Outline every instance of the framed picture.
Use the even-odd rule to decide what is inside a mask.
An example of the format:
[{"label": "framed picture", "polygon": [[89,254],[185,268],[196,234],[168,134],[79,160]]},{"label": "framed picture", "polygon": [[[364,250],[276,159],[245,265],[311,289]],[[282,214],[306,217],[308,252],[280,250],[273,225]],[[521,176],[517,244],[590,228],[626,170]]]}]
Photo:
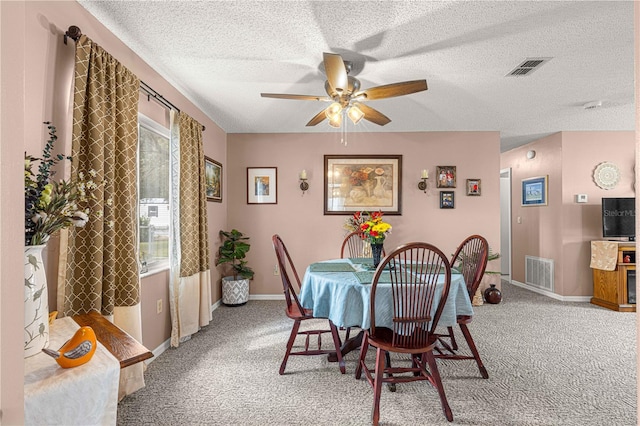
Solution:
[{"label": "framed picture", "polygon": [[206,156],[205,157],[205,188],[207,201],[222,202],[222,181],[223,173],[222,164]]},{"label": "framed picture", "polygon": [[401,215],[401,197],[402,155],[324,155],[324,215],[350,215],[358,211],[382,211],[386,214],[393,215]]},{"label": "framed picture", "polygon": [[522,180],[522,198],[521,205],[526,206],[547,205],[548,176],[542,176]]},{"label": "framed picture", "polygon": [[440,191],[440,208],[443,209],[451,209],[455,207],[454,200],[454,192],[452,191]]},{"label": "framed picture", "polygon": [[468,179],[466,180],[467,184],[467,195],[470,196],[480,196],[481,194],[481,180],[479,179]]},{"label": "framed picture", "polygon": [[437,180],[437,188],[456,188],[456,166],[436,166]]},{"label": "framed picture", "polygon": [[277,204],[277,167],[263,167],[261,168],[247,167],[247,204]]}]

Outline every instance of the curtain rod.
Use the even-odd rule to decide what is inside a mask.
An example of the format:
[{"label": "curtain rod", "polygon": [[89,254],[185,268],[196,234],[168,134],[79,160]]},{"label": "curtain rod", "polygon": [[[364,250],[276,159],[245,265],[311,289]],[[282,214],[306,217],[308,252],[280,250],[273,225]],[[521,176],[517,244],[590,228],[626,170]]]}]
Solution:
[{"label": "curtain rod", "polygon": [[[151,96],[158,102],[167,108],[175,110],[180,113],[180,109],[178,108],[165,98],[147,84],[140,79],[140,90],[146,93],[149,101]],[[64,43],[67,44],[67,38],[71,38],[75,42],[77,42],[82,34],[80,28],[76,26],[70,26],[68,30],[64,35]],[[202,130],[205,131],[206,127],[202,124]]]}]

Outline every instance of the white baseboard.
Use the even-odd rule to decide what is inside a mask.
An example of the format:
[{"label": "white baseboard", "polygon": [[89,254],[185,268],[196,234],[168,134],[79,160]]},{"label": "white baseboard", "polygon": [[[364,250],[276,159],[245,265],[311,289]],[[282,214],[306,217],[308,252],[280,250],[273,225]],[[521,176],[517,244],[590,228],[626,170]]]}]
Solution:
[{"label": "white baseboard", "polygon": [[249,296],[249,300],[285,300],[284,294],[259,294],[255,295],[251,295]]},{"label": "white baseboard", "polygon": [[564,296],[545,290],[536,288],[514,280],[511,280],[510,283],[514,285],[545,296],[564,302],[579,302],[581,303],[586,302],[590,302],[592,296]]},{"label": "white baseboard", "polygon": [[170,338],[169,338],[153,350],[152,351],[152,352],[154,356],[144,361],[145,364],[148,365],[152,362],[165,351],[170,348]]},{"label": "white baseboard", "polygon": [[222,299],[220,299],[212,305],[211,306],[211,312],[215,311],[216,309],[222,305]]}]

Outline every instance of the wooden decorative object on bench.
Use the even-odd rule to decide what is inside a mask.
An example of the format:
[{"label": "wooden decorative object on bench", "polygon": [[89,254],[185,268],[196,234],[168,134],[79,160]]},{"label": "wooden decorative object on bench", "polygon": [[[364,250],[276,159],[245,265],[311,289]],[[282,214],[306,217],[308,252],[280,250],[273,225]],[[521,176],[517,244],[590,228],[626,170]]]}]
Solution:
[{"label": "wooden decorative object on bench", "polygon": [[153,353],[124,331],[108,320],[95,310],[87,314],[73,316],[74,321],[81,326],[88,326],[92,327],[98,340],[119,362],[121,368],[129,366],[153,357]]}]

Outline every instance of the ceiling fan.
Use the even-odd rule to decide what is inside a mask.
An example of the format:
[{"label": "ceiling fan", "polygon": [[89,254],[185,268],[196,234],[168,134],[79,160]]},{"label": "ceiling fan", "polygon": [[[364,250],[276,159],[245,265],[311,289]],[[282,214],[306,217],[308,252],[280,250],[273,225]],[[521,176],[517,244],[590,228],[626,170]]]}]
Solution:
[{"label": "ceiling fan", "polygon": [[363,118],[381,126],[388,124],[391,120],[379,111],[363,103],[365,101],[376,100],[405,95],[427,90],[426,80],[415,80],[389,84],[362,90],[360,82],[357,78],[348,75],[352,65],[350,61],[345,61],[339,54],[323,53],[323,62],[326,73],[325,90],[328,96],[320,96],[289,94],[261,93],[261,97],[298,100],[310,100],[332,102],[329,106],[321,111],[308,122],[305,126],[315,126],[327,118],[332,127],[340,127],[344,114],[356,124]]}]

